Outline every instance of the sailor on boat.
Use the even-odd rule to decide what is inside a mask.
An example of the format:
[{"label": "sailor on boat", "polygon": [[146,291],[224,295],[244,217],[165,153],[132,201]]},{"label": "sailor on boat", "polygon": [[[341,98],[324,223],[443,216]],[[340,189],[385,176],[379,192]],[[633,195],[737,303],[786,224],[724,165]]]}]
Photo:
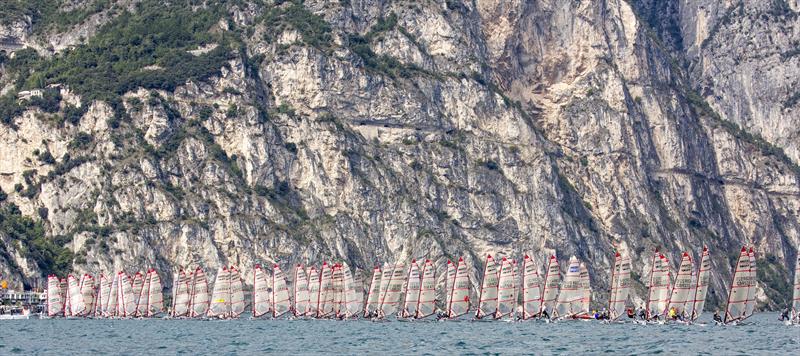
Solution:
[{"label": "sailor on boat", "polygon": [[713,315],[713,320],[718,323],[723,323],[722,317],[720,316],[719,311],[720,310],[715,310],[714,314]]},{"label": "sailor on boat", "polygon": [[633,320],[637,317],[636,316],[633,308],[627,308],[627,315],[629,319]]}]

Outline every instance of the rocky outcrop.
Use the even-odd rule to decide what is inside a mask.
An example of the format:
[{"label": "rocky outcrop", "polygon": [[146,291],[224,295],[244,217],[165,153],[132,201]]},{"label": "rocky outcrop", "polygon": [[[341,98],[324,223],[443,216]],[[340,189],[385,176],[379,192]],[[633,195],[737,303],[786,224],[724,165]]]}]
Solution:
[{"label": "rocky outcrop", "polygon": [[[98,272],[156,266],[165,272],[181,266],[233,264],[246,267],[258,262],[292,263],[339,259],[366,270],[376,263],[429,256],[437,260],[442,277],[445,259],[464,255],[477,282],[483,257],[488,253],[513,256],[529,253],[541,264],[549,254],[576,255],[589,263],[596,299],[605,299],[613,250],[624,250],[633,256],[639,283],[648,272],[653,249],[660,245],[677,264],[680,251],[688,250],[698,257],[702,244],[711,247],[715,271],[712,304],[720,302],[730,279],[730,255],[747,242],[756,245],[761,261],[781,279],[789,276],[777,268],[794,258],[800,238],[800,183],[795,165],[729,124],[735,98],[722,95],[705,106],[695,92],[697,65],[682,66],[675,47],[666,47],[628,1],[584,2],[481,1],[469,2],[304,2],[305,9],[323,17],[331,29],[331,41],[321,46],[290,25],[264,40],[273,29],[257,19],[266,10],[252,4],[229,8],[231,23],[252,30],[240,32],[244,47],[210,80],[185,82],[173,91],[137,89],[123,95],[124,110],[131,120],[116,122],[111,104],[94,100],[77,123],[52,124],[48,114],[32,108],[14,119],[15,126],[0,126],[0,186],[25,215],[34,216],[45,207],[47,234],[72,236],[75,269]],[[783,80],[762,91],[775,96],[753,100],[749,107],[765,106],[792,83]],[[764,282],[758,296],[767,306],[781,303],[776,285]],[[764,124],[779,117],[796,124],[789,107],[780,113],[758,110]],[[725,59],[725,51],[712,55],[697,48],[696,57]],[[15,191],[16,184],[39,187],[32,195]],[[47,164],[34,156],[48,150],[55,160]],[[730,85],[715,80],[707,86],[723,91]],[[776,71],[789,75],[794,68],[787,64]],[[757,61],[746,67],[755,70],[767,62]],[[767,142],[784,142],[764,133]],[[20,269],[29,278],[39,271]],[[791,39],[775,39],[778,48]]]}]

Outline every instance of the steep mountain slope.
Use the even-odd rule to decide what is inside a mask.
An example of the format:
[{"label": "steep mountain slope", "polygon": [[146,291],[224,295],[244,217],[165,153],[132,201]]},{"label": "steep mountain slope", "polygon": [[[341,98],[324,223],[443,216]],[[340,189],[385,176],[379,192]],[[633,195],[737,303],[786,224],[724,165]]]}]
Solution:
[{"label": "steep mountain slope", "polygon": [[[660,247],[677,263],[679,251],[711,247],[715,272],[711,307],[724,299],[733,255],[743,243],[755,243],[760,257],[761,301],[774,307],[788,290],[787,260],[794,258],[800,237],[800,182],[794,134],[776,127],[777,122],[797,127],[797,102],[785,104],[785,89],[793,86],[796,55],[776,70],[769,60],[750,60],[746,65],[722,66],[736,54],[729,40],[701,47],[686,28],[709,28],[688,14],[688,2],[668,2],[664,24],[649,20],[645,10],[661,6],[638,1],[315,1],[179,3],[162,10],[151,1],[64,2],[61,8],[21,7],[13,14],[5,14],[0,36],[8,54],[1,57],[2,121],[0,128],[0,187],[3,191],[0,272],[16,281],[70,268],[98,273],[155,266],[166,272],[178,266],[234,264],[245,267],[260,261],[298,262],[340,258],[367,270],[375,263],[426,256],[437,258],[442,269],[446,258],[465,255],[476,281],[485,253],[520,255],[526,251],[542,263],[547,254],[576,255],[588,262],[597,299],[605,298],[613,249],[624,249],[633,256],[640,281],[648,271],[653,248]],[[759,22],[776,42],[771,56],[791,50],[794,33],[779,30],[788,23]],[[79,22],[63,24],[48,20],[65,11],[80,11]],[[725,19],[729,36],[741,33],[746,16]],[[788,79],[747,80],[767,68],[783,73]],[[19,90],[44,89],[43,94],[17,103]],[[733,96],[744,87],[771,95]]]}]

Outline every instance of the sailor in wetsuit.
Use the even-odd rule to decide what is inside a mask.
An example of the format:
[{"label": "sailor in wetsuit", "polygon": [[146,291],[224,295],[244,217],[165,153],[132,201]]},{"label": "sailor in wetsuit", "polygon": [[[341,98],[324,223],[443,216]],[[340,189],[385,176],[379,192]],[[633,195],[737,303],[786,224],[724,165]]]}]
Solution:
[{"label": "sailor in wetsuit", "polygon": [[635,319],[636,316],[633,308],[627,308],[627,315],[629,319]]},{"label": "sailor in wetsuit", "polygon": [[714,314],[713,315],[713,319],[715,322],[722,323],[723,321],[720,315],[718,310],[715,310]]},{"label": "sailor in wetsuit", "polygon": [[550,318],[549,314],[546,309],[543,309],[541,313],[540,314],[540,318],[544,318],[548,319]]}]

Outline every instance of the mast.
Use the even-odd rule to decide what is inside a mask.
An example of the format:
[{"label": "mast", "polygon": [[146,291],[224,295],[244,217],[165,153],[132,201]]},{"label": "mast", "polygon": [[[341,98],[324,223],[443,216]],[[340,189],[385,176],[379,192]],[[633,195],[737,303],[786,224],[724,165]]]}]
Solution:
[{"label": "mast", "polygon": [[658,258],[659,254],[659,250],[657,247],[653,256],[653,261],[651,266],[650,281],[648,287],[648,298],[646,304],[646,315],[647,319],[652,319],[651,310],[651,302],[653,299],[653,294],[654,290],[653,285],[653,281],[654,273],[656,269],[656,262]]}]

